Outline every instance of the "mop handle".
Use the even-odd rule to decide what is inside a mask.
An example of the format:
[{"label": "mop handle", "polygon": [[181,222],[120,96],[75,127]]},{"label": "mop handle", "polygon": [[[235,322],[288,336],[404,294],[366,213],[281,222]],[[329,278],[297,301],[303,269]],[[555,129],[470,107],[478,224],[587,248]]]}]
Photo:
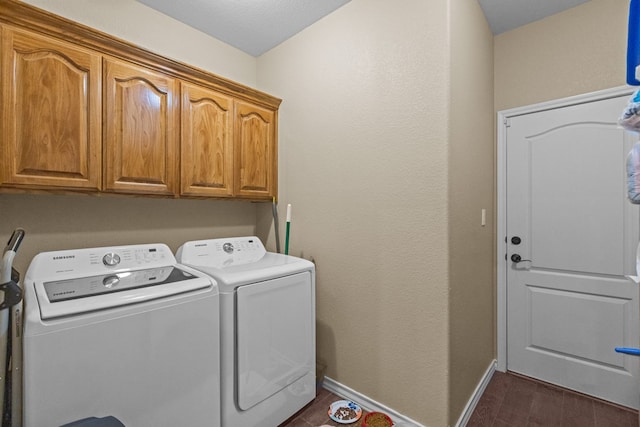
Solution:
[{"label": "mop handle", "polygon": [[274,197],[273,196],[272,210],[274,222],[274,228],[276,244],[276,253],[280,253],[281,248],[280,247],[279,223],[278,215],[276,198]]},{"label": "mop handle", "polygon": [[291,222],[291,204],[287,205],[286,223],[286,227],[285,246],[285,255],[288,255],[289,251],[290,226]]}]

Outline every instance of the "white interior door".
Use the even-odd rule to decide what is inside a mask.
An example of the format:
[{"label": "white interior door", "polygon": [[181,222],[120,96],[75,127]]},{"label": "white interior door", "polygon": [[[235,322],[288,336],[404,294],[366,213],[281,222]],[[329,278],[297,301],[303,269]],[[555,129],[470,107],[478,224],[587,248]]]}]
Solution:
[{"label": "white interior door", "polygon": [[[635,260],[639,229],[638,208],[626,200],[625,156],[637,138],[617,125],[617,119],[627,103],[628,95],[522,115],[510,118],[506,132],[507,332],[507,369],[637,409],[640,402],[638,382],[639,358],[614,353],[615,346],[637,347],[640,339],[638,285],[626,276],[635,274]],[[519,255],[523,261],[512,262],[513,255]]]}]

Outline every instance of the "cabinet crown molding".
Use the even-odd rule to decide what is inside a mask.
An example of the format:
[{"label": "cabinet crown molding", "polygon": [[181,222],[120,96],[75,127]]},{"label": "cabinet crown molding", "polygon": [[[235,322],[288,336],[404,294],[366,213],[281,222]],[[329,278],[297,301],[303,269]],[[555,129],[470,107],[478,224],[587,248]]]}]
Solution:
[{"label": "cabinet crown molding", "polygon": [[282,100],[266,93],[230,80],[188,64],[162,56],[129,42],[87,26],[16,0],[0,0],[0,23],[10,24],[65,41],[74,43],[101,53],[154,69],[164,74],[200,85],[270,109],[277,109]]}]

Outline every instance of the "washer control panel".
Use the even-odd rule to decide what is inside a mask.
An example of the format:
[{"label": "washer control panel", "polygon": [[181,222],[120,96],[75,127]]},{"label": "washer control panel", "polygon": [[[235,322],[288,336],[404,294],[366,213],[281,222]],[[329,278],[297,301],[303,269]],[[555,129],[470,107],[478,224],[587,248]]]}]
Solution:
[{"label": "washer control panel", "polygon": [[148,245],[139,245],[112,247],[80,249],[43,253],[40,259],[38,267],[40,274],[53,278],[82,277],[125,271],[134,269],[154,268],[176,264],[175,259],[170,249],[165,244],[150,244]]},{"label": "washer control panel", "polygon": [[99,258],[104,266],[118,268],[136,268],[142,266],[154,265],[161,264],[172,258],[172,256],[168,257],[170,254],[165,253],[162,247],[148,246],[142,247],[125,247],[112,251],[104,252],[104,250],[100,252],[96,251],[88,254],[91,265],[96,265],[100,263],[96,260]]}]

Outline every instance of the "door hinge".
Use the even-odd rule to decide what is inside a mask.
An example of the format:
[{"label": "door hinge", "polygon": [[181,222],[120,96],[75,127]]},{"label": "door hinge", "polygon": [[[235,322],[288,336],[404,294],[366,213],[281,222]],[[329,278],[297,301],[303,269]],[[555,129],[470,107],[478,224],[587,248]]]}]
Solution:
[{"label": "door hinge", "polygon": [[510,118],[506,118],[506,116],[503,121],[504,126],[506,127],[510,127]]}]

